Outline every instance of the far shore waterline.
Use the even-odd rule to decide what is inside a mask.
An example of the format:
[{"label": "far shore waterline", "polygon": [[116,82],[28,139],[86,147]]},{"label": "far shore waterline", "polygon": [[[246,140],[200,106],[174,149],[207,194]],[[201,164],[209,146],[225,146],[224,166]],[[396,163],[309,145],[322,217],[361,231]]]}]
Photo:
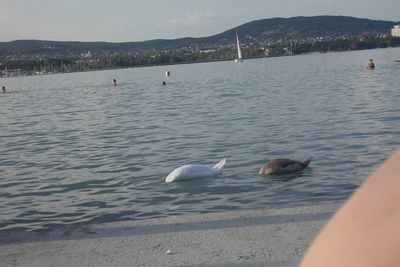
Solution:
[{"label": "far shore waterline", "polygon": [[[150,64],[133,66],[125,67],[107,68],[99,69],[81,70],[77,71],[53,72],[43,73],[37,74],[23,75],[5,76],[0,76],[0,79],[3,78],[28,77],[33,76],[51,75],[60,74],[76,73],[91,72],[101,71],[116,70],[139,68],[153,67],[164,66],[183,65],[187,64],[208,63],[213,62],[234,61],[234,58],[231,59],[218,59],[199,61],[191,61],[179,62],[160,64]],[[271,57],[249,57],[245,59],[269,58],[273,58]],[[284,57],[282,56],[272,56],[275,57]]]},{"label": "far shore waterline", "polygon": [[[150,64],[133,66],[123,67],[109,68],[95,69],[72,71],[55,72],[39,73],[40,74],[34,73],[22,75],[0,76],[0,79],[3,78],[28,77],[33,76],[51,75],[60,74],[76,73],[91,72],[113,70],[117,70],[137,68],[155,67],[162,66],[184,65],[187,64],[208,63],[215,62],[234,61],[236,58],[230,58],[226,59],[216,59],[197,61],[191,61],[177,62],[161,64]],[[327,52],[322,51],[312,52],[297,54],[287,55],[265,56],[261,56],[247,57],[242,60],[247,60],[265,58],[275,58],[284,57],[305,55],[324,54],[333,53],[350,52],[368,50],[384,49],[393,48],[397,47],[385,47],[383,48],[361,49],[354,50],[338,51],[325,51]],[[400,62],[400,59],[393,59],[393,62]]]}]

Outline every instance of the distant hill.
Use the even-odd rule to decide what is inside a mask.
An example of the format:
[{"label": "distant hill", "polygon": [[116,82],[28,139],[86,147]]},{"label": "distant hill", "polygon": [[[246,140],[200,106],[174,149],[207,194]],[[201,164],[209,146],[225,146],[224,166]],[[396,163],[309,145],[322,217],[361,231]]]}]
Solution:
[{"label": "distant hill", "polygon": [[[397,22],[389,21],[373,20],[342,16],[314,16],[312,17],[303,17],[281,18],[264,19],[250,22],[238,27],[238,31],[250,36],[260,36],[264,38],[271,38],[272,40],[283,39],[302,39],[333,36],[354,36],[364,34],[368,34],[389,33],[391,29]],[[227,37],[230,31],[221,34]]]},{"label": "distant hill", "polygon": [[303,41],[314,38],[335,38],[343,36],[356,36],[366,34],[389,34],[391,28],[400,22],[364,19],[344,16],[315,16],[311,17],[273,18],[253,21],[213,36],[198,38],[184,38],[169,40],[158,39],[141,42],[124,42],[120,43],[102,42],[72,42],[50,41],[28,40],[20,40],[9,42],[0,42],[0,52],[10,51],[17,52],[17,51],[34,53],[47,51],[56,53],[65,52],[74,53],[78,51],[89,50],[98,51],[102,50],[113,51],[134,51],[159,49],[177,49],[185,47],[196,47],[201,49],[208,48],[214,48],[235,43],[235,37],[234,31],[237,30],[244,45],[249,44],[260,44],[273,43],[281,41]]}]

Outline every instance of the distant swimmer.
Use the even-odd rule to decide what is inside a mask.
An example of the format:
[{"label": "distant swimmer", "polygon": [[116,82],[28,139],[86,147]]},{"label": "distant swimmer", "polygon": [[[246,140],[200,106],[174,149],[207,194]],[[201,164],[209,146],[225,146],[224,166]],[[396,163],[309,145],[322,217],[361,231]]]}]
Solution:
[{"label": "distant swimmer", "polygon": [[166,82],[164,81],[163,80],[162,85],[166,85]]},{"label": "distant swimmer", "polygon": [[374,64],[372,59],[369,59],[367,66],[367,69],[374,69],[375,68],[375,64]]},{"label": "distant swimmer", "polygon": [[4,85],[2,88],[2,93],[6,93],[7,91]]},{"label": "distant swimmer", "polygon": [[117,85],[116,79],[113,79],[112,85],[115,86]]}]

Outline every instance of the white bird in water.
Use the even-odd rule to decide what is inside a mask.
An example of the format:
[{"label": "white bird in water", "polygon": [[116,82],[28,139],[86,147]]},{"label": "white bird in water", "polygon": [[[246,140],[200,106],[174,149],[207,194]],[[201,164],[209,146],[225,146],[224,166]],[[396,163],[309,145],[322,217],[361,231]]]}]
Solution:
[{"label": "white bird in water", "polygon": [[222,171],[227,159],[225,158],[224,158],[212,168],[204,165],[191,164],[180,167],[171,172],[166,178],[165,181],[167,183],[175,181],[185,180],[189,180],[194,179],[206,177],[215,176],[222,174]]},{"label": "white bird in water", "polygon": [[268,175],[281,174],[285,174],[297,172],[307,168],[313,158],[312,157],[302,161],[297,161],[289,159],[275,159],[269,162],[262,166],[259,172],[259,175],[264,176]]}]

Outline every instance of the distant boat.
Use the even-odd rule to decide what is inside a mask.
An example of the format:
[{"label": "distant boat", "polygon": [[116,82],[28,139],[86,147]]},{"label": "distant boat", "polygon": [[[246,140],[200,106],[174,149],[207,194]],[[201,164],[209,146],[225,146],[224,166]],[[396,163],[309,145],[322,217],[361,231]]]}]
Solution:
[{"label": "distant boat", "polygon": [[237,49],[238,51],[238,56],[235,60],[235,62],[241,62],[243,61],[240,45],[239,38],[236,30]]}]

